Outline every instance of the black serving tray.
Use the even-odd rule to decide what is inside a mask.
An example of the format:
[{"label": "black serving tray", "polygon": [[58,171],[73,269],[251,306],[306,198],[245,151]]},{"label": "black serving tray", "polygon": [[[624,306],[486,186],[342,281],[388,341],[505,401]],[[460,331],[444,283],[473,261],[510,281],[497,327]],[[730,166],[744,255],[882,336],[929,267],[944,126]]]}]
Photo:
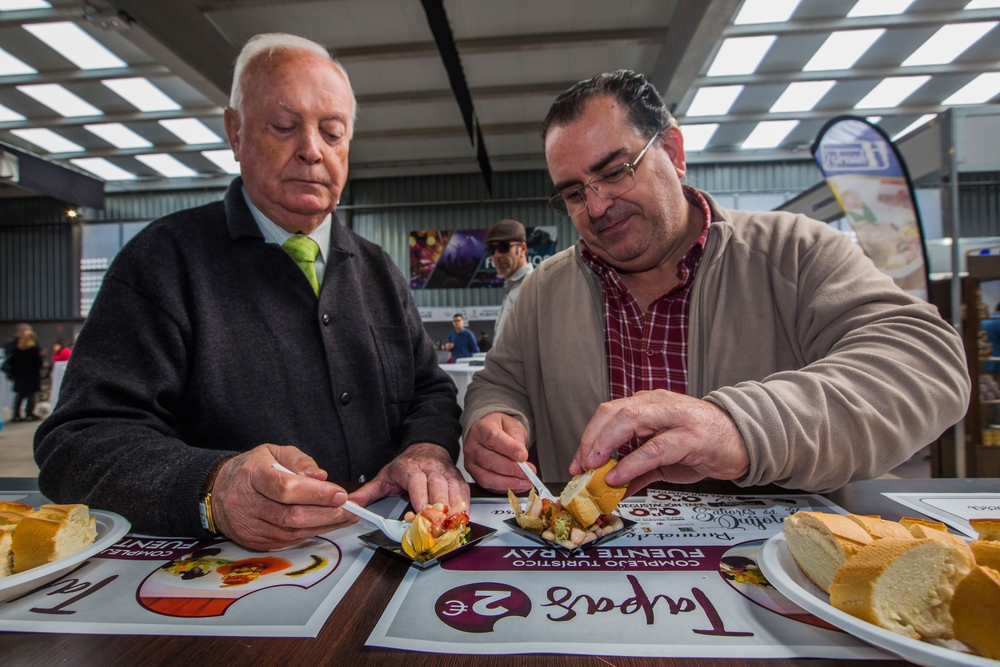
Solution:
[{"label": "black serving tray", "polygon": [[547,547],[558,549],[568,554],[572,554],[601,545],[618,538],[630,532],[637,522],[623,517],[618,517],[623,523],[623,528],[619,530],[599,538],[588,543],[577,546],[572,549],[568,549],[560,544],[549,541],[536,534],[526,530],[520,527],[515,518],[508,519],[503,522],[508,528],[517,533]]},{"label": "black serving tray", "polygon": [[468,526],[470,530],[468,534],[466,543],[435,558],[421,563],[408,556],[403,550],[400,543],[392,540],[379,530],[360,535],[359,539],[368,546],[392,558],[406,563],[421,570],[425,570],[466,551],[497,532],[496,529],[470,522]]}]

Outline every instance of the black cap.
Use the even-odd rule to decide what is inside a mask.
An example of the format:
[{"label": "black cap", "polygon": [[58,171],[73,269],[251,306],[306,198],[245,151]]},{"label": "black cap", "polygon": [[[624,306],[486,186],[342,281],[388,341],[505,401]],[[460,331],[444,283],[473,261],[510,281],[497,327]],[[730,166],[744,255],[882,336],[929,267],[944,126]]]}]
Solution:
[{"label": "black cap", "polygon": [[526,234],[525,227],[519,222],[514,220],[506,219],[500,221],[488,230],[485,239],[486,244],[502,242],[526,242]]}]

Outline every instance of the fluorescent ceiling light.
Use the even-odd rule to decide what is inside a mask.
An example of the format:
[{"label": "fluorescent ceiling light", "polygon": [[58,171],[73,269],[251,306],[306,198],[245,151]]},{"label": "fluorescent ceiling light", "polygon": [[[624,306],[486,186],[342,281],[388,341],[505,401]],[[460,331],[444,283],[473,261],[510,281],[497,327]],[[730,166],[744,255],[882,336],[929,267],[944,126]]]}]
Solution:
[{"label": "fluorescent ceiling light", "polygon": [[16,75],[37,73],[37,71],[22,61],[1,48],[0,49],[0,76]]},{"label": "fluorescent ceiling light", "polygon": [[102,83],[141,111],[146,112],[178,110],[182,107],[175,101],[169,97],[147,79],[142,77],[102,80]]},{"label": "fluorescent ceiling light", "polygon": [[703,87],[698,90],[685,115],[688,117],[699,116],[723,115],[727,113],[744,88],[741,84],[731,86]]},{"label": "fluorescent ceiling light", "polygon": [[744,4],[734,21],[734,25],[782,22],[788,21],[802,0],[745,0]]},{"label": "fluorescent ceiling light", "polygon": [[896,107],[932,77],[926,76],[896,77],[888,77],[884,79],[861,100],[855,105],[854,109],[879,108],[889,108]]},{"label": "fluorescent ceiling light", "polygon": [[902,14],[915,0],[859,0],[847,14],[848,18],[869,16]]},{"label": "fluorescent ceiling light", "polygon": [[869,122],[873,124],[877,124],[882,120],[882,116],[869,116],[865,118]]},{"label": "fluorescent ceiling light", "polygon": [[158,154],[136,155],[136,159],[163,175],[171,178],[178,177],[188,177],[197,176],[196,172],[185,165],[169,154],[163,153]]},{"label": "fluorescent ceiling light", "polygon": [[943,105],[958,105],[986,103],[1000,92],[1000,72],[990,72],[981,74],[942,102]]},{"label": "fluorescent ceiling light", "polygon": [[0,11],[10,11],[34,9],[42,9],[51,7],[51,5],[43,0],[0,0]]},{"label": "fluorescent ceiling light", "polygon": [[127,64],[74,22],[67,22],[24,24],[23,28],[83,70],[127,67]]},{"label": "fluorescent ceiling light", "polygon": [[834,80],[818,81],[793,82],[789,85],[770,109],[770,113],[810,111],[835,84]]},{"label": "fluorescent ceiling light", "polygon": [[202,151],[201,154],[211,161],[228,174],[240,174],[240,165],[235,159],[234,155],[231,149],[221,149],[219,150]]},{"label": "fluorescent ceiling light", "polygon": [[706,146],[720,125],[715,123],[713,124],[703,124],[681,125],[680,129],[683,137],[684,147],[686,151],[690,152],[703,150]]},{"label": "fluorescent ceiling light", "polygon": [[936,118],[937,114],[925,114],[917,120],[892,137],[893,142],[907,134],[908,134],[927,123],[932,119]]},{"label": "fluorescent ceiling light", "polygon": [[901,64],[903,67],[912,66],[946,64],[951,62],[997,25],[996,21],[989,22],[954,24],[944,25]]},{"label": "fluorescent ceiling light", "polygon": [[783,120],[779,121],[761,121],[741,145],[741,149],[767,149],[777,147],[794,128],[799,124],[799,120]]},{"label": "fluorescent ceiling light", "polygon": [[199,120],[192,118],[161,120],[158,123],[179,138],[185,143],[189,145],[221,143],[223,140],[214,132]]},{"label": "fluorescent ceiling light", "polygon": [[1000,7],[1000,0],[973,0],[963,8],[966,10],[985,9]]},{"label": "fluorescent ceiling light", "polygon": [[31,129],[14,129],[10,132],[22,139],[38,146],[50,153],[82,152],[86,149],[75,143],[48,129],[42,128],[33,128]]},{"label": "fluorescent ceiling light", "polygon": [[152,143],[120,123],[109,123],[105,124],[92,124],[84,125],[85,129],[98,136],[119,149],[143,148],[152,146]]},{"label": "fluorescent ceiling light", "polygon": [[17,89],[65,117],[100,116],[104,113],[61,85],[57,84],[33,84],[17,86]]},{"label": "fluorescent ceiling light", "polygon": [[775,35],[728,38],[724,40],[713,62],[708,71],[707,76],[746,75],[754,72],[776,39]]},{"label": "fluorescent ceiling light", "polygon": [[886,32],[884,28],[863,30],[837,31],[832,33],[804,67],[803,71],[839,70],[851,68],[878,39]]},{"label": "fluorescent ceiling light", "polygon": [[71,163],[94,174],[105,181],[126,180],[132,180],[136,179],[136,175],[123,169],[104,158],[77,158],[69,160]]},{"label": "fluorescent ceiling light", "polygon": [[0,104],[0,122],[20,121],[25,120],[24,116]]}]

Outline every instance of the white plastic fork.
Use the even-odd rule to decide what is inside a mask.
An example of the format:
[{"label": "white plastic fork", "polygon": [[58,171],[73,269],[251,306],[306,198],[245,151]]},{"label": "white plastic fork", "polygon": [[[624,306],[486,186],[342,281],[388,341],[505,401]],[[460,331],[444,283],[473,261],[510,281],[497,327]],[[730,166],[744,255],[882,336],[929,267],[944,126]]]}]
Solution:
[{"label": "white plastic fork", "polygon": [[[409,527],[410,523],[398,520],[387,519],[349,500],[343,505],[343,509],[373,524],[388,537],[394,541],[401,542],[403,536]],[[279,471],[294,475],[296,474],[279,463],[275,462],[272,467]]]},{"label": "white plastic fork", "polygon": [[529,480],[531,481],[540,497],[544,499],[548,499],[553,502],[557,502],[558,498],[553,495],[531,469],[526,462],[519,462],[518,464],[521,469]]}]

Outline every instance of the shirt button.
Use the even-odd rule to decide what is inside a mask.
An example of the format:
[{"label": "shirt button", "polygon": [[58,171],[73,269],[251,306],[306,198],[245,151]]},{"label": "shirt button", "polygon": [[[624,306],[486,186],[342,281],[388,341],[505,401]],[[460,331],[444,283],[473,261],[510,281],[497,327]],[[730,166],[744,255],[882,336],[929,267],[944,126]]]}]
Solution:
[{"label": "shirt button", "polygon": [[358,482],[361,483],[365,483],[366,481],[366,476],[364,475],[360,475],[358,479]]},{"label": "shirt button", "polygon": [[647,356],[650,357],[654,356],[654,350],[651,349],[647,351]]},{"label": "shirt button", "polygon": [[351,397],[348,392],[344,392],[340,395],[339,400],[341,404],[346,406],[351,401]]},{"label": "shirt button", "polygon": [[324,313],[321,318],[322,323],[325,325],[329,325],[331,319],[329,315],[330,314]]}]

